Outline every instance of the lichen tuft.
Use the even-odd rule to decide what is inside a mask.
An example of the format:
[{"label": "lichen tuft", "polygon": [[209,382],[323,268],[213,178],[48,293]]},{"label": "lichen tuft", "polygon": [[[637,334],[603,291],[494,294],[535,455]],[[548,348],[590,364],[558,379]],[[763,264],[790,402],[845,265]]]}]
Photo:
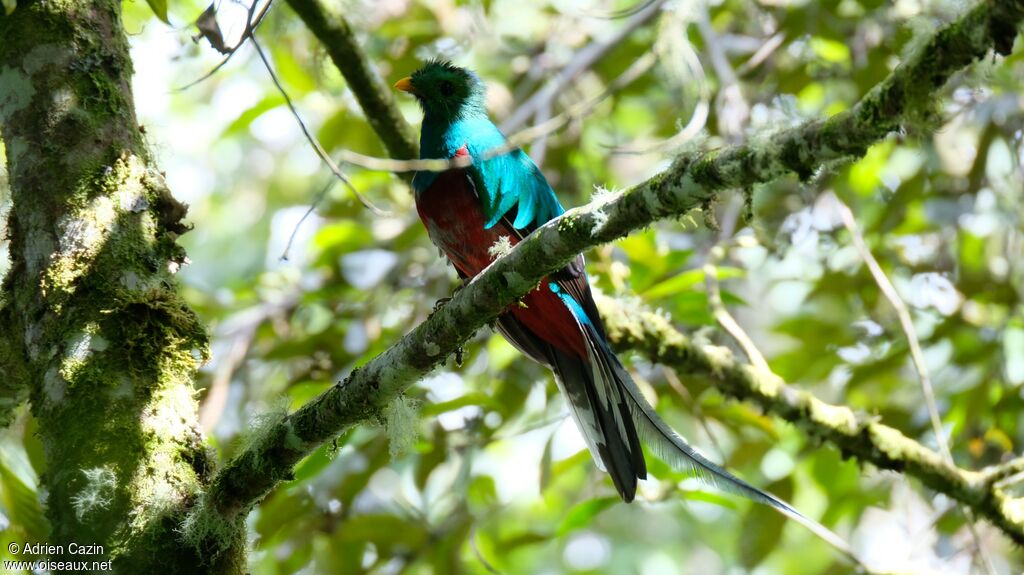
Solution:
[{"label": "lichen tuft", "polygon": [[389,454],[392,459],[396,459],[410,452],[418,439],[420,433],[418,429],[420,402],[403,394],[396,397],[384,410],[385,425],[389,442]]},{"label": "lichen tuft", "polygon": [[114,497],[114,492],[117,487],[117,477],[108,466],[81,470],[86,478],[86,485],[70,499],[77,519],[81,522],[85,520],[88,515],[97,510],[107,508],[110,504]]}]

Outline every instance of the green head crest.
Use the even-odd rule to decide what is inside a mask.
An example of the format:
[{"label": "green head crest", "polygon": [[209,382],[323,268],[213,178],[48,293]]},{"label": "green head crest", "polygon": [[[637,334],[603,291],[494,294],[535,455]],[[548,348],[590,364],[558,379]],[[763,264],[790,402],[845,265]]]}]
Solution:
[{"label": "green head crest", "polygon": [[485,113],[484,99],[485,87],[482,81],[472,72],[444,60],[433,60],[428,62],[409,77],[401,79],[395,84],[396,88],[414,95],[424,111],[424,115],[432,119],[450,122],[476,113]]}]

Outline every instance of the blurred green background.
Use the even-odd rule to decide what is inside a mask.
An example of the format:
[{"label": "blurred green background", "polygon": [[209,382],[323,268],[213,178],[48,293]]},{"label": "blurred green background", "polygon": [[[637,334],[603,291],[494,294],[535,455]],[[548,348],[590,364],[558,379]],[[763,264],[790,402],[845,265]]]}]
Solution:
[{"label": "blurred green background", "polygon": [[[728,194],[715,209],[725,233],[707,229],[700,215],[660,224],[587,254],[592,283],[607,295],[638,296],[700,339],[735,347],[710,314],[702,268],[714,244],[726,249],[719,275],[726,303],[780,377],[823,398],[872,414],[933,448],[937,447],[903,331],[838,217],[832,193],[851,207],[874,254],[911,310],[955,460],[968,470],[999,462],[1020,449],[1024,410],[1024,264],[1022,151],[1024,51],[986,60],[960,75],[937,95],[932,109],[853,163],[829,167],[804,184],[791,177],[756,189],[752,207]],[[595,469],[549,374],[485,328],[467,345],[462,366],[450,362],[410,389],[405,419],[357,428],[313,454],[249,516],[253,574],[328,573],[728,573],[787,574],[850,572],[830,547],[771,511],[706,487],[656,461],[634,505],[620,503],[608,478]],[[134,88],[140,122],[176,196],[189,205],[194,230],[181,238],[192,262],[179,273],[181,289],[213,333],[213,359],[200,373],[198,394],[211,443],[226,460],[263,413],[301,405],[395,342],[458,284],[421,228],[408,187],[393,175],[343,165],[354,186],[389,215],[378,216],[363,208],[341,184],[332,186],[309,218],[299,222],[331,177],[311,149],[251,47],[244,47],[215,76],[181,91],[222,59],[189,26],[207,6],[192,0],[171,0],[166,25],[138,0],[123,4],[136,70]],[[534,124],[599,94],[637,60],[654,53],[647,72],[562,130],[528,147],[567,207],[588,202],[596,188],[619,189],[657,173],[678,152],[762,139],[775,130],[847,109],[919,45],[919,39],[963,10],[965,2],[940,0],[858,1],[721,0],[671,2],[550,99],[524,125]],[[955,505],[899,474],[862,467],[770,415],[722,397],[709,382],[624,353],[639,383],[656,391],[662,416],[710,456],[840,533],[873,566],[916,573],[983,573],[964,519]],[[630,2],[542,0],[451,1],[365,0],[331,5],[349,19],[379,73],[390,84],[437,55],[474,69],[489,83],[488,106],[499,124],[588,45],[611,38],[634,18]],[[386,155],[342,78],[303,24],[283,1],[272,8],[257,34],[299,111],[328,151]],[[0,437],[0,526],[6,539],[43,539],[47,529],[35,488],[44,463],[28,413]],[[1020,573],[1024,563],[1006,538],[979,521],[979,536],[998,573]],[[222,1],[218,18],[230,44],[243,31],[246,6]],[[418,127],[419,111],[410,97],[399,97],[405,116]],[[0,215],[10,207],[5,172],[0,170]],[[7,270],[6,245],[0,238],[0,274]]]}]

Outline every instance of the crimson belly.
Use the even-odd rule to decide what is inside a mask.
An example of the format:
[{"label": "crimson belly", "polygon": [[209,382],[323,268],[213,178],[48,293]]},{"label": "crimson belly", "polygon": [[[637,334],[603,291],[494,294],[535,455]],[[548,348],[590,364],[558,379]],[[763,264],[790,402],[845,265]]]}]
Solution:
[{"label": "crimson belly", "polygon": [[[488,250],[505,236],[512,245],[518,243],[518,235],[503,219],[490,229],[484,229],[485,219],[479,200],[465,170],[452,170],[440,174],[430,186],[420,194],[416,201],[418,213],[433,243],[440,248],[460,272],[467,277],[474,277],[495,259]],[[540,287],[527,294],[522,301],[525,306],[513,305],[508,310],[515,318],[541,339],[561,350],[573,353],[579,357],[586,357],[586,349],[581,328],[569,309],[548,286],[548,278],[540,281]]]}]

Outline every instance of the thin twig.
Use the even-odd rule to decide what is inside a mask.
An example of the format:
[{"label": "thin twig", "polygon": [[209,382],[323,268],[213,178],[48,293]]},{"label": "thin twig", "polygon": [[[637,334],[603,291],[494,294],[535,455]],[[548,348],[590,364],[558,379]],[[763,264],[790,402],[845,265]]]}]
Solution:
[{"label": "thin twig", "polygon": [[232,341],[231,345],[225,356],[217,359],[217,364],[211,385],[201,405],[199,417],[201,426],[206,434],[212,432],[221,416],[227,400],[230,382],[233,375],[244,360],[258,328],[269,319],[286,312],[294,307],[303,293],[297,290],[272,301],[265,301],[234,313],[223,322],[218,330],[217,338]]},{"label": "thin twig", "polygon": [[589,68],[615,47],[629,37],[633,32],[653,19],[660,11],[666,0],[652,0],[641,10],[634,14],[616,34],[606,40],[591,43],[577,52],[567,65],[554,77],[515,110],[501,125],[501,129],[507,132],[515,130],[523,125],[546,104],[555,98],[580,74]]},{"label": "thin twig", "polygon": [[253,4],[250,6],[247,18],[246,26],[237,44],[226,52],[226,56],[215,67],[199,78],[181,87],[174,89],[174,91],[183,91],[200,83],[211,77],[224,67],[239,50],[244,44],[247,39],[251,38],[256,29],[267,14],[274,0],[267,0],[259,14],[254,17],[255,8],[258,4],[258,0],[254,0]]},{"label": "thin twig", "polygon": [[[573,122],[589,116],[598,105],[612,95],[638,79],[651,69],[656,62],[656,56],[648,52],[632,64],[600,94],[576,105],[546,121],[520,131],[509,137],[505,144],[486,151],[481,156],[481,161],[507,153],[530,142],[561,129]],[[365,169],[398,173],[421,171],[432,171],[437,172],[471,166],[474,161],[471,156],[461,156],[450,159],[434,159],[400,160],[370,156],[349,150],[341,150],[339,156],[342,161]]]},{"label": "thin twig", "polygon": [[743,95],[737,76],[730,63],[721,45],[719,38],[710,21],[707,6],[696,19],[697,28],[704,40],[715,73],[720,83],[717,100],[718,104],[718,115],[720,131],[732,141],[737,141],[741,139],[743,132],[743,128],[749,115],[750,107]]},{"label": "thin twig", "polygon": [[326,195],[335,184],[337,179],[331,176],[325,184],[317,193],[314,197],[313,201],[293,228],[291,233],[279,259],[286,262],[289,258],[288,254],[300,229],[303,224],[315,211],[317,207],[323,200]]},{"label": "thin twig", "polygon": [[674,85],[670,86],[670,93],[679,93],[678,99],[682,110],[689,105],[688,93],[696,93],[696,102],[686,124],[680,128],[676,134],[668,138],[650,143],[620,145],[611,150],[613,154],[644,154],[659,151],[669,150],[674,151],[698,136],[705,126],[710,114],[710,94],[704,69],[699,57],[686,35],[686,26],[689,20],[674,12],[662,25],[677,25],[679,30],[662,31],[652,51],[660,61],[670,77],[675,77]]},{"label": "thin twig", "polygon": [[724,257],[724,249],[720,246],[715,246],[711,251],[711,257],[703,267],[707,292],[708,303],[717,322],[733,337],[743,350],[752,364],[759,370],[770,371],[768,364],[764,357],[751,339],[729,312],[722,300],[717,275],[717,267],[714,262],[719,261]]},{"label": "thin twig", "polygon": [[[829,193],[845,227],[850,234],[855,248],[867,266],[879,289],[895,310],[901,326],[907,340],[913,364],[917,373],[931,423],[941,455],[946,462],[952,465],[954,461],[942,424],[929,373],[910,313],[908,308],[868,247],[851,210],[837,195]],[[995,569],[978,533],[973,512],[965,504],[959,506],[967,519],[967,524],[976,549],[987,572],[991,575],[995,575]]]},{"label": "thin twig", "polygon": [[695,417],[707,436],[715,451],[721,461],[726,461],[725,453],[705,417],[698,401],[692,395],[682,382],[675,368],[665,365],[663,368],[663,372],[670,387],[689,405],[692,412]]},{"label": "thin twig", "polygon": [[738,201],[738,197],[733,196],[727,206],[715,243],[708,249],[706,261],[703,267],[709,307],[720,326],[728,332],[741,347],[751,363],[757,368],[766,372],[770,372],[770,367],[762,354],[749,336],[730,313],[722,300],[720,286],[718,279],[718,264],[726,257],[726,250],[724,246],[732,236],[738,219],[742,202]]},{"label": "thin twig", "polygon": [[256,326],[252,325],[252,329],[247,329],[238,334],[233,338],[230,348],[225,357],[220,358],[210,386],[200,408],[199,415],[200,426],[205,434],[211,434],[220,419],[227,402],[231,378],[244,359],[253,340]]},{"label": "thin twig", "polygon": [[[546,132],[537,138],[530,147],[530,154],[534,161],[538,165],[543,165],[546,154],[548,137],[551,132]],[[551,119],[552,106],[550,100],[540,108],[536,115],[536,119],[538,123],[545,123]]]},{"label": "thin twig", "polygon": [[741,77],[747,75],[765,61],[783,44],[785,37],[783,33],[776,33],[765,41],[757,51],[746,61],[735,70],[736,74]]},{"label": "thin twig", "polygon": [[895,310],[902,329],[907,339],[912,361],[919,378],[927,409],[939,448],[945,458],[951,460],[952,456],[944,432],[929,374],[909,310],[869,249],[849,207],[836,196],[831,194],[837,211],[844,225],[849,232],[855,248],[867,266],[879,289]]},{"label": "thin twig", "polygon": [[[272,64],[254,35],[250,34],[252,44],[264,65],[274,84],[284,99],[286,104],[300,127],[307,140],[317,155],[329,168],[334,175],[355,195],[362,205],[378,216],[390,216],[390,213],[378,208],[358,191],[352,184],[326,152],[316,137],[310,131],[301,117],[292,100],[283,86],[273,68]],[[316,203],[312,204],[315,208]]]}]

